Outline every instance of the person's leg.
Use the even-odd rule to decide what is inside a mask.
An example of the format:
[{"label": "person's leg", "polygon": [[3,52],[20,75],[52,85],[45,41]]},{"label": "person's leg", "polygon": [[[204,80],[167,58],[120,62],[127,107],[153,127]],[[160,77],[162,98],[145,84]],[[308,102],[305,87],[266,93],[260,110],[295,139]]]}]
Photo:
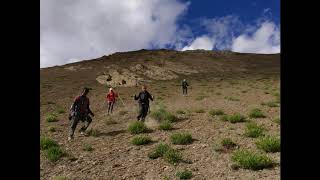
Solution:
[{"label": "person's leg", "polygon": [[110,111],[111,102],[108,102],[108,115]]},{"label": "person's leg", "polygon": [[74,134],[74,132],[79,121],[79,118],[77,116],[73,116],[70,121],[69,128],[69,137],[73,138]]},{"label": "person's leg", "polygon": [[92,121],[92,118],[88,115],[87,114],[84,118],[84,124],[81,129],[82,132],[85,132],[87,128],[88,128]]},{"label": "person's leg", "polygon": [[187,88],[185,88],[185,93],[187,96]]},{"label": "person's leg", "polygon": [[143,110],[142,104],[139,103],[139,113],[137,117],[138,122],[142,116]]},{"label": "person's leg", "polygon": [[143,123],[144,122],[148,112],[148,105],[143,105],[142,118]]},{"label": "person's leg", "polygon": [[113,111],[114,102],[111,102],[111,115]]}]

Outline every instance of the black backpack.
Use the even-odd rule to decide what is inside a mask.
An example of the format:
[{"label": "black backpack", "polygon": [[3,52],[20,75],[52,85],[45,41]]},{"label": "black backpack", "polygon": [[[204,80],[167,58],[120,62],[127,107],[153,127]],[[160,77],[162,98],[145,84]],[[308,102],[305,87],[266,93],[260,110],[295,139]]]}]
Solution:
[{"label": "black backpack", "polygon": [[148,97],[149,99],[148,94],[147,92],[141,92],[140,95],[140,102],[143,103],[148,103]]},{"label": "black backpack", "polygon": [[182,85],[185,89],[188,85],[189,84],[185,81],[184,82],[183,80]]}]

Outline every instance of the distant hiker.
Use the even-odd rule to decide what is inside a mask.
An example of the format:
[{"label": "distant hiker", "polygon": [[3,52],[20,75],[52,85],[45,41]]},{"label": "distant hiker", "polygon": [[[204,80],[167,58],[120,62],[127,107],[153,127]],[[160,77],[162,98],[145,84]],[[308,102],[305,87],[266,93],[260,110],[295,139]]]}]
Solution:
[{"label": "distant hiker", "polygon": [[111,115],[113,111],[113,107],[117,97],[118,97],[118,94],[115,92],[114,92],[112,88],[110,88],[108,93],[106,97],[108,104],[108,114],[111,113]]},{"label": "distant hiker", "polygon": [[182,82],[182,85],[183,95],[187,95],[187,89],[189,85],[186,80],[185,78]]},{"label": "distant hiker", "polygon": [[84,88],[81,95],[76,97],[71,107],[70,111],[71,113],[69,119],[70,120],[69,135],[68,140],[69,140],[73,139],[74,133],[74,132],[79,121],[81,121],[85,123],[83,127],[80,130],[81,134],[84,134],[85,131],[88,127],[92,121],[91,116],[90,118],[89,114],[93,116],[94,116],[93,112],[90,110],[89,105],[89,99],[87,96],[87,95],[89,92],[89,88]]},{"label": "distant hiker", "polygon": [[148,112],[149,108],[149,99],[153,101],[153,97],[147,90],[146,86],[142,86],[142,91],[137,95],[139,96],[134,95],[134,99],[137,100],[138,100],[139,106],[139,115],[137,117],[138,122],[140,119],[144,122]]}]

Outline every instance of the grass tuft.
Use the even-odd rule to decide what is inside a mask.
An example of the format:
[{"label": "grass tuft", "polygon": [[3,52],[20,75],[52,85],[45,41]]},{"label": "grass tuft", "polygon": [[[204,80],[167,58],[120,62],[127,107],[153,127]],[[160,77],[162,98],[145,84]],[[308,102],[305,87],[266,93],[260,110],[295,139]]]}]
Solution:
[{"label": "grass tuft", "polygon": [[133,138],[131,142],[133,145],[143,145],[148,144],[152,142],[151,138],[147,136],[137,136]]},{"label": "grass tuft", "polygon": [[245,150],[239,150],[235,152],[234,152],[231,158],[239,167],[246,169],[256,170],[260,170],[266,168],[272,167],[274,164],[273,160],[271,160],[268,156],[260,154],[259,154]]},{"label": "grass tuft", "polygon": [[192,137],[190,133],[174,133],[176,134],[172,134],[170,138],[171,138],[171,142],[174,144],[184,145],[187,144],[191,144],[192,142]]},{"label": "grass tuft", "polygon": [[264,150],[266,152],[280,152],[280,139],[276,137],[272,136],[267,136],[260,138],[256,143],[257,147],[260,149]]},{"label": "grass tuft", "polygon": [[138,134],[143,133],[147,131],[147,127],[143,122],[139,121],[136,121],[132,122],[130,125],[129,123],[128,130],[131,134]]},{"label": "grass tuft", "polygon": [[177,177],[181,180],[191,179],[192,175],[192,172],[188,170],[184,169],[186,170],[180,171],[179,170],[176,174]]}]

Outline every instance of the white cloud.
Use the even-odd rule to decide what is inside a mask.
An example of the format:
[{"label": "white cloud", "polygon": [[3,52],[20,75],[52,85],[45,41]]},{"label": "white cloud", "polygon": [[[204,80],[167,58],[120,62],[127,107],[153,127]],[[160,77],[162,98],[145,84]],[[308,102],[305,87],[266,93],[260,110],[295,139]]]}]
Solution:
[{"label": "white cloud", "polygon": [[181,38],[184,35],[176,35],[181,31],[177,25],[177,21],[182,14],[188,9],[189,2],[181,2],[178,0],[124,0],[120,1],[114,0],[57,0],[41,0],[40,15],[40,61],[41,67],[45,67],[64,64],[70,60],[74,61],[76,59],[81,60],[94,58],[119,51],[128,51],[151,47],[155,47],[162,48],[168,45],[176,44],[177,36]]},{"label": "white cloud", "polygon": [[185,46],[182,50],[182,51],[189,50],[196,50],[200,49],[207,50],[212,50],[214,46],[214,41],[208,37],[206,36],[202,36],[197,38],[188,46]]},{"label": "white cloud", "polygon": [[[211,45],[215,48],[221,50],[231,50],[236,52],[251,53],[260,53],[265,54],[276,53],[280,53],[280,32],[279,27],[274,24],[273,22],[269,21],[265,18],[258,18],[255,25],[249,24],[243,24],[237,16],[230,15],[224,17],[209,19],[202,19],[201,25],[206,29],[207,33],[198,38],[194,41],[188,45],[181,49],[182,51],[188,49],[195,49],[195,46],[201,44],[206,44],[208,49],[213,49],[209,46]],[[199,38],[201,40],[199,43]],[[203,39],[201,38],[206,37]]]},{"label": "white cloud", "polygon": [[265,22],[261,24],[260,28],[255,31],[251,36],[247,34],[243,34],[234,39],[232,46],[232,51],[238,52],[255,53],[269,54],[272,53],[280,53],[280,33],[279,28],[276,27],[274,23],[270,22]]}]

